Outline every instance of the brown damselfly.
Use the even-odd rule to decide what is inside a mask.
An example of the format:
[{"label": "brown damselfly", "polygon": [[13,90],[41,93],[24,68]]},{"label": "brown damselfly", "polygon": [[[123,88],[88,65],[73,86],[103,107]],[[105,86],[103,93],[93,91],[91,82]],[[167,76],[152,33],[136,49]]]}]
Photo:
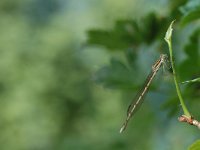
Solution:
[{"label": "brown damselfly", "polygon": [[123,125],[120,130],[120,133],[122,133],[126,128],[129,121],[132,116],[140,107],[144,100],[144,98],[146,94],[153,79],[160,68],[167,60],[167,55],[165,54],[161,54],[159,59],[156,61],[152,67],[152,69],[145,82],[141,90],[137,93],[135,97],[129,106],[127,112],[127,116],[125,121]]}]

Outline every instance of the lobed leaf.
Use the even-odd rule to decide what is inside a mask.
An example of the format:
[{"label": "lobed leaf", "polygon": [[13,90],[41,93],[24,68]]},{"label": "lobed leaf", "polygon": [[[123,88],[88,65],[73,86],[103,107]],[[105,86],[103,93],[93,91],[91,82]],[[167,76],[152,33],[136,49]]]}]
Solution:
[{"label": "lobed leaf", "polygon": [[200,29],[194,31],[193,35],[190,38],[190,39],[189,43],[185,46],[184,50],[187,56],[187,58],[180,64],[179,73],[180,71],[180,76],[182,81],[187,80],[189,78],[196,78],[200,76],[200,70],[199,72],[200,64],[199,58],[200,56],[200,49],[199,45],[200,37]]},{"label": "lobed leaf", "polygon": [[114,28],[110,30],[99,30],[95,29],[91,30],[88,31],[88,38],[87,43],[90,45],[97,45],[106,47],[109,50],[123,50],[132,47],[136,47],[143,43],[145,43],[149,44],[162,34],[165,28],[165,24],[166,20],[165,18],[157,18],[155,14],[151,13],[139,22],[137,22],[134,20],[120,20],[116,21]]},{"label": "lobed leaf", "polygon": [[129,70],[123,63],[116,59],[112,58],[109,66],[106,66],[97,71],[95,75],[95,81],[102,84],[106,87],[113,88],[121,88],[119,89],[125,88],[127,89],[134,88],[133,85],[135,85],[134,82],[135,81],[132,70]]}]

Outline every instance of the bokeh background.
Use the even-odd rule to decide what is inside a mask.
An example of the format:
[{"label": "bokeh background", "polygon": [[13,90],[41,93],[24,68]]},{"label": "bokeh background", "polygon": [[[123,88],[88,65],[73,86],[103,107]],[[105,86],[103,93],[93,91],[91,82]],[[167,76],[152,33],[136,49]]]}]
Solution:
[{"label": "bokeh background", "polygon": [[[167,45],[164,40],[165,33],[171,21],[176,19],[173,40],[175,62],[180,81],[192,79],[200,76],[200,63],[199,59],[200,51],[200,25],[198,20],[200,12],[200,0],[189,1],[183,0],[126,0],[120,1],[110,0],[0,0],[0,150],[7,150],[125,150],[181,150],[185,149],[200,137],[200,131],[196,128],[177,121],[177,117],[183,113],[177,97],[171,73],[165,69],[159,72],[146,98],[145,103],[130,122],[127,129],[123,134],[119,134],[119,130],[126,116],[126,110],[132,99],[141,86],[150,70],[152,65],[159,57],[160,53],[168,53]],[[200,119],[199,107],[200,89],[199,82],[181,85],[185,101],[189,109],[195,117]]]}]

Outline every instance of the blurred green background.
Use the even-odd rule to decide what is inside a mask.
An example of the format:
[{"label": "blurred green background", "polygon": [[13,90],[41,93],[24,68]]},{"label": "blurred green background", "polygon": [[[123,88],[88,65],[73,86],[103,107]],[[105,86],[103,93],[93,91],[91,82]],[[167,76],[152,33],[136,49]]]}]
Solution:
[{"label": "blurred green background", "polygon": [[[142,107],[130,122],[127,129],[123,134],[119,134],[119,130],[126,116],[127,107],[141,86],[150,70],[152,65],[159,57],[160,53],[168,53],[167,45],[164,40],[165,33],[171,21],[177,19],[174,27],[173,42],[175,57],[175,62],[180,81],[192,79],[200,76],[200,28],[199,24],[200,0],[189,1],[183,0],[125,0],[121,1],[109,0],[0,0],[0,6],[0,134],[0,150],[7,150],[115,150],[181,150],[185,149],[200,137],[200,131],[196,128],[183,123],[178,123],[177,118],[182,112],[176,93],[172,76],[169,71],[160,71],[153,83]],[[200,119],[199,107],[200,93],[199,83],[181,85],[184,97],[191,113],[196,117]]]}]

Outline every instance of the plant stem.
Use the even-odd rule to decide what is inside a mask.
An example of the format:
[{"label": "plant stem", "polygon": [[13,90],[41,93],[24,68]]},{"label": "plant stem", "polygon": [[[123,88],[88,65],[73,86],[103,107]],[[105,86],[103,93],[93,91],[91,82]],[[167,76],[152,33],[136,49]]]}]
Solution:
[{"label": "plant stem", "polygon": [[174,80],[176,88],[177,94],[179,98],[180,103],[182,107],[183,111],[186,116],[191,116],[184,102],[181,92],[180,87],[178,83],[177,77],[175,69],[174,61],[173,60],[172,47],[171,42],[167,45],[169,46],[170,56],[170,60],[172,68]]},{"label": "plant stem", "polygon": [[171,41],[172,31],[172,27],[174,20],[170,25],[167,32],[166,33],[165,39],[168,44],[170,57],[170,60],[172,68],[174,80],[175,84],[178,97],[182,108],[184,113],[184,115],[189,116],[191,116],[185,104],[181,93],[180,86],[179,86],[176,73],[175,68],[173,57],[173,53],[172,53],[173,51]]}]

